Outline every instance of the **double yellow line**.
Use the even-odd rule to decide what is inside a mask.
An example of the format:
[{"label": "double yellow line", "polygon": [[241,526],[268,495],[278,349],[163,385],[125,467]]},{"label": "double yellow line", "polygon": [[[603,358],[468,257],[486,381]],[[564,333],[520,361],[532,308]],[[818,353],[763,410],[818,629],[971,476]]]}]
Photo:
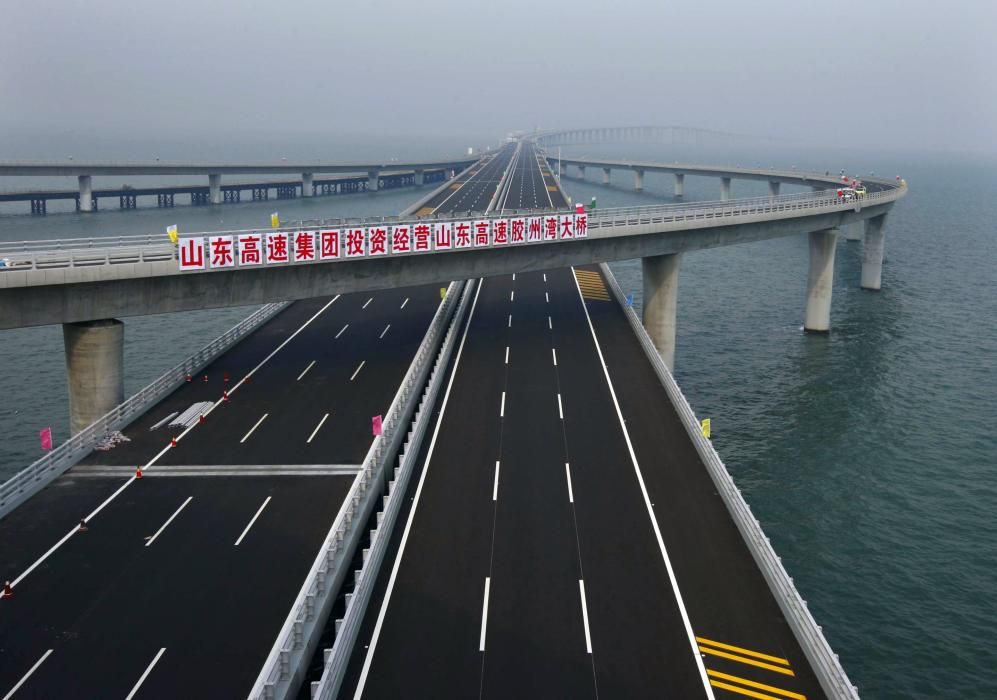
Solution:
[{"label": "double yellow line", "polygon": [[[791,677],[796,677],[787,659],[712,640],[697,636],[696,640],[701,653],[729,660]],[[707,669],[711,685],[731,692],[760,700],[780,700],[785,697],[794,700],[806,700],[804,695],[723,672]]]}]

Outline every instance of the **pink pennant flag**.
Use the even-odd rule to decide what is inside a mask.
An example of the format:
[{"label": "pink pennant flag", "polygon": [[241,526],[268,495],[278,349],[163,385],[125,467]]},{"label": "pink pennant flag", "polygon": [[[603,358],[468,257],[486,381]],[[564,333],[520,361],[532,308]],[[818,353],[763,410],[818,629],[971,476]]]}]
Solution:
[{"label": "pink pennant flag", "polygon": [[47,451],[52,449],[52,434],[51,427],[46,427],[39,432],[42,451]]},{"label": "pink pennant flag", "polygon": [[380,415],[372,417],[373,436],[378,436],[382,435],[383,431],[382,422],[382,417]]}]

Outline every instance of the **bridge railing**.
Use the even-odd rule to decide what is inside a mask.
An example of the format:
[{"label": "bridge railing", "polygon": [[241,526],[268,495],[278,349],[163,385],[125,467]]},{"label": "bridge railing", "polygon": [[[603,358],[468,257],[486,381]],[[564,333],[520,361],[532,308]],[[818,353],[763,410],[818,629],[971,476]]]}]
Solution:
[{"label": "bridge railing", "polygon": [[[287,697],[293,689],[295,676],[300,681],[319,641],[320,633],[331,609],[335,594],[349,572],[355,550],[389,474],[391,465],[403,442],[412,435],[406,431],[420,397],[424,399],[430,388],[423,391],[429,371],[441,363],[437,350],[443,342],[445,348],[450,346],[453,333],[451,319],[459,302],[466,309],[467,294],[461,295],[465,282],[452,282],[382,422],[382,434],[374,438],[360,470],[321,547],[249,695],[252,700],[270,700]],[[348,608],[355,592],[346,596]],[[364,561],[370,557],[369,551],[364,551]]]},{"label": "bridge railing", "polygon": [[0,518],[59,476],[90,452],[107,433],[122,428],[147,410],[164,396],[185,381],[188,374],[194,374],[239,340],[256,329],[288,305],[286,301],[265,305],[130,397],[93,423],[16,474],[0,486]]},{"label": "bridge railing", "polygon": [[608,265],[603,263],[601,268],[610,290],[617,302],[625,311],[626,316],[682,422],[727,509],[802,648],[828,698],[858,700],[858,694],[818,625],[788,574],[757,519],[709,439],[704,437],[699,422],[690,405],[665,364],[632,306],[627,305],[624,293]]}]

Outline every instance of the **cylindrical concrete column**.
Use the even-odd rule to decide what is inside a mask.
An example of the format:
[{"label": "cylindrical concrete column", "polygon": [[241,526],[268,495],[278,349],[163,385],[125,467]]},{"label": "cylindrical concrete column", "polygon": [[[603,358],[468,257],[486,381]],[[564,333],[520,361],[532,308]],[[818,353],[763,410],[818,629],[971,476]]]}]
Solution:
[{"label": "cylindrical concrete column", "polygon": [[684,197],[684,181],[685,173],[675,173],[674,193],[675,197]]},{"label": "cylindrical concrete column", "polygon": [[808,279],[804,328],[806,332],[827,333],[830,327],[830,313],[834,268],[834,261],[837,238],[837,229],[826,229],[809,233],[809,242],[810,262]]},{"label": "cylindrical concrete column", "polygon": [[639,169],[634,170],[635,180],[635,191],[639,192],[643,190],[643,181],[644,171]]},{"label": "cylindrical concrete column", "polygon": [[90,175],[78,175],[79,193],[79,210],[82,212],[89,212],[93,211],[92,180]]},{"label": "cylindrical concrete column", "polygon": [[884,230],[886,214],[865,220],[865,237],[864,252],[861,276],[861,288],[873,291],[881,290],[882,266],[884,254],[885,234]]},{"label": "cylindrical concrete column", "polygon": [[71,431],[74,435],[124,401],[123,359],[124,324],[115,318],[95,321],[63,324],[64,343],[69,394]]},{"label": "cylindrical concrete column", "polygon": [[602,185],[609,185],[610,183],[611,172],[611,168],[602,168],[603,172]]},{"label": "cylindrical concrete column", "polygon": [[417,186],[423,186],[425,182],[425,175],[424,170],[420,169],[416,169],[414,173],[414,184]]},{"label": "cylindrical concrete column", "polygon": [[379,171],[369,171],[368,176],[367,191],[377,191],[379,187]]},{"label": "cylindrical concrete column", "polygon": [[313,197],[313,173],[302,173],[302,197]]},{"label": "cylindrical concrete column", "polygon": [[209,174],[209,191],[211,204],[217,205],[222,203],[221,182],[221,174]]},{"label": "cylindrical concrete column", "polygon": [[669,370],[674,368],[678,279],[680,254],[667,254],[642,258],[643,295],[643,322],[648,333]]},{"label": "cylindrical concrete column", "polygon": [[585,166],[583,165],[578,165],[578,178],[584,180],[585,178]]},{"label": "cylindrical concrete column", "polygon": [[769,197],[774,197],[779,196],[780,192],[780,186],[782,184],[778,181],[768,181]]},{"label": "cylindrical concrete column", "polygon": [[727,177],[721,177],[721,184],[720,201],[728,201],[730,198],[730,194],[731,178]]}]

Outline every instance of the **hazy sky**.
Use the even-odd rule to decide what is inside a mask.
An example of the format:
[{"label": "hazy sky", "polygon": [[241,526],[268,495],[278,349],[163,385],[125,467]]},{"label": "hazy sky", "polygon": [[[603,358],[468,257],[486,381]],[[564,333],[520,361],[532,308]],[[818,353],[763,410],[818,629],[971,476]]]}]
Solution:
[{"label": "hazy sky", "polygon": [[807,0],[704,0],[697,2],[614,0],[608,2],[429,0],[414,2],[318,0],[251,1],[161,0],[5,0],[0,48],[0,130],[10,134],[44,131],[106,132],[181,138],[191,135],[371,133],[498,136],[511,129],[638,124],[684,125],[832,145],[994,150],[997,138],[997,1],[875,0],[818,3]]}]

